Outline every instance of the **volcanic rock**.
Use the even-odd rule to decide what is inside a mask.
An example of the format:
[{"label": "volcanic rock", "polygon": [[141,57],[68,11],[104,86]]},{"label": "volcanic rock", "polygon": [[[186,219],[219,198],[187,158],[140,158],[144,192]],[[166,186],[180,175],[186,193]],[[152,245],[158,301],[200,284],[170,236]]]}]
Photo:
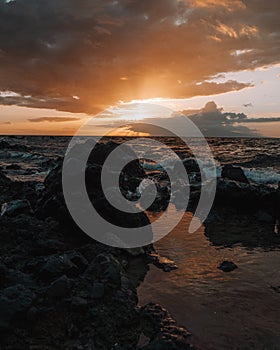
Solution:
[{"label": "volcanic rock", "polygon": [[222,172],[221,177],[240,182],[244,183],[249,184],[249,182],[244,172],[241,167],[237,167],[230,164],[227,164],[229,165],[226,165],[222,168]]}]

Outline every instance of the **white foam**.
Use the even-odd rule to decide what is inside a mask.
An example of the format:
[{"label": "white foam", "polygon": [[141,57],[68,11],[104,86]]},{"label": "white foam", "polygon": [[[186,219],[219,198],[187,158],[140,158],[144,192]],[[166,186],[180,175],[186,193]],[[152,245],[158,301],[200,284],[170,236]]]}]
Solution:
[{"label": "white foam", "polygon": [[259,184],[274,186],[276,187],[278,183],[280,180],[280,172],[274,169],[275,168],[243,168],[245,174],[249,181],[254,183]]}]

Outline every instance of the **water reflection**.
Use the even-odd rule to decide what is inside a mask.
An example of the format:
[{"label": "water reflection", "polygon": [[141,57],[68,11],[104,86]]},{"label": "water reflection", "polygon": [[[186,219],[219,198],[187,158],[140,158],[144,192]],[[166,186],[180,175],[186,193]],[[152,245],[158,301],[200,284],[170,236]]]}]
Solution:
[{"label": "water reflection", "polygon": [[[222,249],[211,245],[205,236],[203,227],[197,232],[189,235],[187,228],[193,216],[187,212],[180,224],[166,237],[154,245],[161,255],[166,256],[177,264],[180,269],[167,273],[159,270],[152,266],[144,282],[139,289],[140,305],[150,302],[159,303],[168,309],[178,321],[182,325],[186,327],[193,333],[195,343],[205,349],[279,349],[280,339],[280,328],[279,324],[280,310],[280,294],[276,293],[270,286],[280,286],[280,252],[276,250],[270,251],[265,251],[259,248],[252,251],[240,246]],[[224,273],[216,267],[224,260],[232,260],[238,265],[238,269],[230,273]]]}]

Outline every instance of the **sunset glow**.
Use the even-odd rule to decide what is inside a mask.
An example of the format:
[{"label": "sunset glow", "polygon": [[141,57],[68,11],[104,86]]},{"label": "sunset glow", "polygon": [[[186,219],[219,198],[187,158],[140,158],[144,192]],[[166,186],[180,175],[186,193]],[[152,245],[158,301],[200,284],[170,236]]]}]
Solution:
[{"label": "sunset glow", "polygon": [[[93,118],[99,119],[101,114],[131,101],[155,103],[177,111],[192,109],[200,110],[208,101],[213,101],[227,112],[244,113],[250,118],[279,118],[280,110],[278,95],[280,74],[279,61],[279,23],[278,18],[279,2],[272,0],[267,2],[238,0],[194,0],[139,1],[111,1],[95,2],[84,0],[76,4],[72,3],[66,8],[53,1],[46,2],[39,0],[35,8],[31,0],[16,0],[8,2],[0,0],[1,35],[0,58],[0,134],[44,134],[73,135],[86,120]],[[276,136],[275,126],[279,122],[275,119],[275,123],[258,123],[257,130],[264,136]],[[124,121],[138,121],[146,118],[146,113],[134,109],[134,114],[121,116]],[[62,20],[69,24],[63,32],[57,29]],[[46,26],[44,20],[46,15],[50,19]],[[109,117],[107,130],[111,133]],[[114,114],[113,119],[119,118]]]}]

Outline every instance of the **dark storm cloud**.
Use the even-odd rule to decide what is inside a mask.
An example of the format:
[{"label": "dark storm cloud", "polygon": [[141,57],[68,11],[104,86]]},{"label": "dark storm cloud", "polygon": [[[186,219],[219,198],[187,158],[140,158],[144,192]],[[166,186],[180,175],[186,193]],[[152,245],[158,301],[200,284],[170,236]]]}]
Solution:
[{"label": "dark storm cloud", "polygon": [[[229,82],[225,84],[207,83],[203,80],[222,72],[250,69],[279,62],[280,41],[279,18],[280,4],[279,0],[262,1],[258,0],[231,1],[223,0],[192,0],[188,1],[170,0],[59,0],[15,0],[8,3],[4,0],[0,0],[0,91],[11,90],[23,96],[33,96],[28,99],[21,97],[14,98],[1,97],[0,103],[21,105],[30,107],[49,108],[74,112],[94,113],[121,100],[127,101],[132,99],[158,97],[190,97],[196,95],[205,95],[241,89],[251,85],[235,82]],[[236,50],[245,50],[241,55],[235,55]],[[80,96],[79,101],[71,96]]]},{"label": "dark storm cloud", "polygon": [[[259,123],[280,122],[280,118],[274,117],[270,118],[247,118],[242,122],[249,123]],[[279,126],[280,128],[280,125]]]}]

